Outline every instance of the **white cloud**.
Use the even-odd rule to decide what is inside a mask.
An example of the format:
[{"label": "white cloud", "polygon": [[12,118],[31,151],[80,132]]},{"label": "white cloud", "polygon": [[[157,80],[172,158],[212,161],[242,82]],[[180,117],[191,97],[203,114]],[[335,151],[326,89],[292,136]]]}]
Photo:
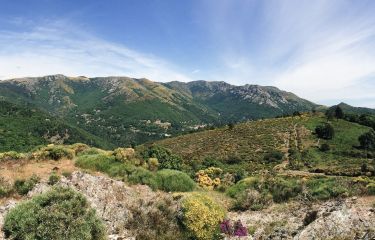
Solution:
[{"label": "white cloud", "polygon": [[[365,1],[361,2],[338,0],[327,1],[323,0],[313,1],[294,0],[286,1],[262,1],[258,2],[246,1],[243,6],[237,2],[218,1],[215,7],[211,6],[207,27],[222,46],[217,57],[222,60],[223,67],[218,68],[216,73],[212,74],[211,78],[218,80],[222,78],[235,84],[254,83],[265,85],[274,85],[282,89],[293,92],[300,96],[322,104],[332,104],[343,101],[364,106],[374,106],[375,96],[375,23],[375,5]],[[246,8],[248,18],[242,16]]]},{"label": "white cloud", "polygon": [[177,67],[164,60],[152,55],[141,53],[128,48],[125,46],[101,39],[68,24],[63,22],[54,22],[41,26],[37,26],[23,32],[10,32],[0,31],[0,73],[1,79],[29,76],[38,76],[61,73],[70,76],[76,76],[80,75],[89,76],[107,76],[120,75],[140,78],[145,77],[157,81],[170,81],[174,80],[185,81],[192,80],[180,72]]}]

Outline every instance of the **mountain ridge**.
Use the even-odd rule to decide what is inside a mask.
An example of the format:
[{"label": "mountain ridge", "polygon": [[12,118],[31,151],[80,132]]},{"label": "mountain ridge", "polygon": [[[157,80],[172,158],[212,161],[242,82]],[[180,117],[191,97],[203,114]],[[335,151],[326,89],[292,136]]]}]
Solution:
[{"label": "mountain ridge", "polygon": [[292,114],[297,111],[304,112],[317,109],[321,106],[290,93],[271,86],[263,86],[247,84],[242,86],[237,86],[221,81],[208,81],[200,80],[189,82],[154,82],[145,78],[134,78],[117,76],[88,78],[84,76],[70,77],[59,74],[40,77],[17,78],[0,81],[0,99],[16,104],[28,103],[55,117],[60,119],[72,126],[94,135],[115,146],[128,146],[178,135],[182,133],[225,124]]}]

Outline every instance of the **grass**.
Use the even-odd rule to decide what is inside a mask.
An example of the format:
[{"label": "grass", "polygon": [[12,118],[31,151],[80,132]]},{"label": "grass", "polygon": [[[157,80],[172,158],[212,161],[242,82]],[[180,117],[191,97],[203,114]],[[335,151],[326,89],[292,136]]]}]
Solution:
[{"label": "grass", "polygon": [[[336,135],[330,140],[319,140],[320,145],[327,144],[330,146],[330,150],[325,152],[318,149],[318,147],[313,147],[307,148],[303,155],[302,154],[303,161],[308,163],[309,167],[303,169],[309,171],[314,171],[314,169],[318,169],[332,175],[345,175],[354,176],[362,174],[360,169],[363,164],[371,165],[373,160],[365,157],[365,152],[358,148],[359,144],[358,137],[369,130],[371,128],[339,119],[335,119],[330,122],[334,129]],[[307,118],[302,124],[312,131],[314,131],[315,127],[327,121],[324,117]],[[315,135],[311,135],[307,138],[316,143],[318,140]],[[308,142],[308,139],[304,140]]]}]

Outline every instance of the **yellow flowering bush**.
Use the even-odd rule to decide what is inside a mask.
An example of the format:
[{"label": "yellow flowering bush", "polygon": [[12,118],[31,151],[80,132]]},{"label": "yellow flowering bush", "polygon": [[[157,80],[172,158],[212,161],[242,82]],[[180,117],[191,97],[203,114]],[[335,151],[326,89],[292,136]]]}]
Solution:
[{"label": "yellow flowering bush", "polygon": [[132,159],[135,155],[135,150],[132,148],[118,148],[113,151],[113,155],[114,155],[116,160],[122,162],[126,162]]},{"label": "yellow flowering bush", "polygon": [[157,158],[149,158],[148,161],[148,168],[150,171],[154,171],[158,170],[159,164],[159,162]]},{"label": "yellow flowering bush", "polygon": [[222,170],[222,169],[214,167],[211,167],[204,170],[201,170],[196,173],[196,180],[199,185],[200,186],[205,188],[212,189],[218,187],[221,183],[220,177],[223,171]]},{"label": "yellow flowering bush", "polygon": [[68,147],[63,145],[58,145],[50,144],[46,146],[45,146],[34,152],[33,152],[31,157],[34,159],[40,159],[49,160],[47,159],[54,160],[59,160],[63,158],[69,159],[73,159],[75,155],[75,151],[72,149]]},{"label": "yellow flowering bush", "polygon": [[218,228],[218,224],[223,220],[225,216],[225,209],[209,197],[199,193],[195,193],[185,198],[182,202],[181,209],[183,214],[182,218],[182,222],[184,226],[187,230],[190,236],[195,239],[202,240],[213,240],[214,235]]}]

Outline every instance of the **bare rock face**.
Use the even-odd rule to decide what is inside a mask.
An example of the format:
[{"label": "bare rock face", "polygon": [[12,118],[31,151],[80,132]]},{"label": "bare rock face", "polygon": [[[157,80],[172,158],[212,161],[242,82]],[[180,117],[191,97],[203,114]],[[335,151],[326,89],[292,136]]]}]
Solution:
[{"label": "bare rock face", "polygon": [[254,229],[253,239],[267,239],[272,240],[291,239],[295,240],[326,239],[375,239],[375,211],[373,205],[375,197],[354,198],[343,200],[334,200],[321,203],[309,204],[295,203],[291,203],[273,206],[270,208],[259,211],[250,211],[239,213],[229,213],[229,217],[233,220],[240,220],[246,225]]},{"label": "bare rock face", "polygon": [[371,206],[366,206],[363,202],[359,202],[355,199],[349,199],[342,203],[327,211],[323,206],[319,212],[320,216],[300,232],[294,239],[374,239],[375,235],[375,215]]}]

